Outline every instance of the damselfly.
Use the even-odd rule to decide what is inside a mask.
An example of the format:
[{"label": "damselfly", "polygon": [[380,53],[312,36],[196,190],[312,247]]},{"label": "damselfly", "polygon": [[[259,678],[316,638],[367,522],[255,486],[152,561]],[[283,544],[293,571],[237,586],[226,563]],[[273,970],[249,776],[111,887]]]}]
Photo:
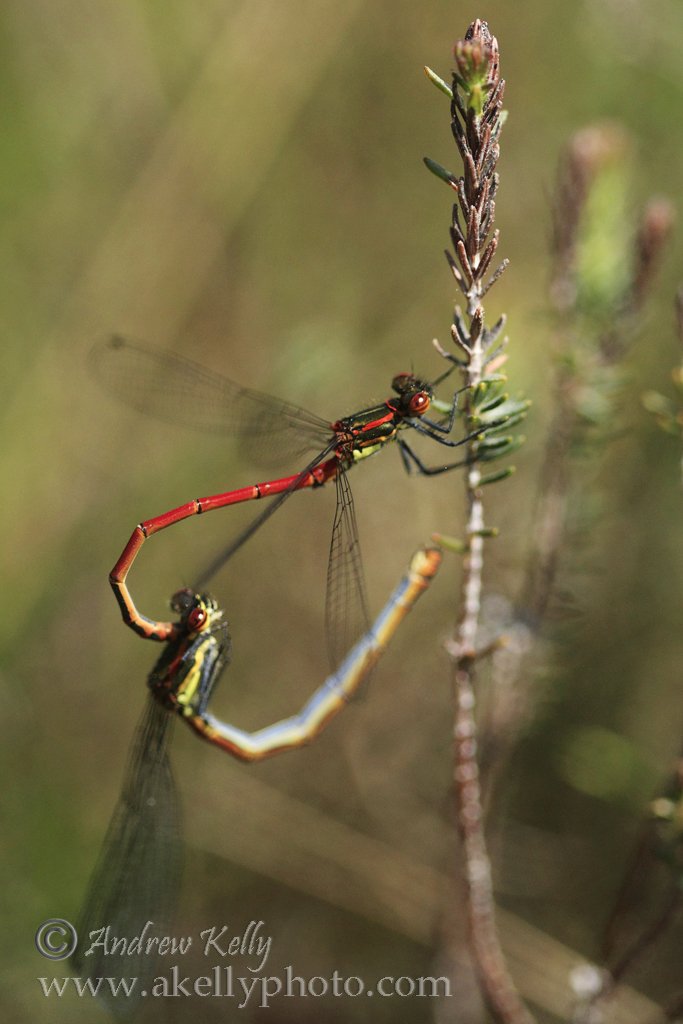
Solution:
[{"label": "damselfly", "polygon": [[[243,761],[256,761],[310,743],[343,708],[375,663],[381,657],[395,631],[437,573],[442,558],[437,548],[424,548],[415,553],[409,567],[370,630],[351,651],[334,674],[317,689],[298,714],[251,733],[219,720],[207,710],[212,693],[230,658],[231,643],[223,613],[211,597],[184,589],[173,596],[172,609],[180,616],[168,632],[165,647],[148,678],[150,693],[147,708],[137,729],[122,789],[78,921],[79,944],[71,960],[79,974],[99,984],[98,995],[118,1017],[132,1015],[144,995],[153,991],[159,937],[168,935],[181,877],[182,852],[178,798],[168,752],[171,725],[176,714],[200,736]],[[121,985],[116,992],[107,987],[107,979],[136,979],[129,993]]]},{"label": "damselfly", "polygon": [[[406,470],[434,476],[462,465],[462,461],[426,467],[401,434],[408,428],[450,449],[458,447],[469,438],[454,440],[449,437],[455,423],[458,391],[447,404],[434,399],[434,388],[451,374],[453,367],[431,384],[409,373],[398,374],[392,381],[393,396],[383,402],[330,423],[292,405],[238,385],[180,356],[161,353],[117,337],[96,348],[92,356],[97,377],[129,405],[179,424],[233,434],[245,443],[267,441],[271,450],[297,452],[314,445],[319,451],[300,472],[286,477],[195,500],[137,525],[109,577],[126,623],[143,636],[165,641],[172,633],[173,624],[150,619],[138,612],[127,585],[127,576],[144,541],[154,533],[192,516],[250,500],[274,496],[273,502],[202,572],[195,589],[202,589],[211,578],[295,490],[319,487],[331,480],[336,482],[337,498],[328,565],[326,604],[326,631],[330,664],[334,670],[352,642],[368,630],[369,622],[357,529],[347,470],[396,439]],[[428,419],[427,412],[433,408],[441,415],[441,420]]]}]

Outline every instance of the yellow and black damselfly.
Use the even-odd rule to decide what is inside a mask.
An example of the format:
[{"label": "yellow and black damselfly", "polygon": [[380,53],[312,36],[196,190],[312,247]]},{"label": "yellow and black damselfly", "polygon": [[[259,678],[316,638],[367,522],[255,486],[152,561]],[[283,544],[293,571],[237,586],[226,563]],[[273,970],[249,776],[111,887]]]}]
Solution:
[{"label": "yellow and black damselfly", "polygon": [[[133,1014],[143,998],[153,993],[159,938],[168,935],[182,872],[179,803],[167,748],[173,719],[177,715],[201,737],[243,761],[257,761],[311,742],[344,707],[386,648],[398,626],[430,584],[439,568],[442,556],[437,548],[424,548],[415,553],[409,567],[369,631],[350,652],[336,671],[317,689],[298,714],[251,733],[219,720],[207,710],[212,693],[230,658],[231,641],[222,611],[211,597],[183,589],[173,596],[172,607],[179,617],[148,679],[150,698],[134,739],[131,757],[122,788],[78,921],[79,944],[71,962],[82,977],[88,977],[109,1009],[121,1018]],[[115,992],[107,979],[124,979]]]}]

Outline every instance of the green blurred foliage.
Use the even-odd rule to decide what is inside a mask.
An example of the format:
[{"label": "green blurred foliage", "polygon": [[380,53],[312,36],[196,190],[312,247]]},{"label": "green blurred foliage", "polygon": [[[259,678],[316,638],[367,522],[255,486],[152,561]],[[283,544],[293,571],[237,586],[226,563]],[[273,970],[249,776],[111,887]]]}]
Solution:
[{"label": "green blurred foliage", "polygon": [[[441,369],[430,338],[447,340],[454,289],[441,251],[448,241],[449,195],[421,165],[426,153],[455,168],[446,99],[424,81],[424,62],[448,80],[452,46],[474,16],[484,16],[499,39],[507,87],[498,222],[511,267],[487,300],[488,320],[509,313],[510,385],[535,401],[514,477],[489,489],[489,519],[501,535],[488,545],[487,587],[514,596],[526,553],[536,473],[549,414],[550,324],[545,312],[549,199],[559,147],[576,127],[607,116],[624,124],[634,138],[626,216],[652,192],[678,197],[683,140],[680,124],[682,7],[673,0],[588,0],[574,4],[446,3],[210,0],[200,5],[152,0],[5,0],[0,18],[0,272],[3,283],[0,368],[3,423],[2,751],[4,980],[0,1008],[7,1021],[100,1021],[105,1012],[75,998],[45,1003],[34,979],[52,970],[33,950],[32,935],[43,918],[74,916],[110,813],[154,652],[123,628],[105,577],[136,522],[196,496],[267,478],[235,445],[135,416],[103,397],[85,370],[92,343],[113,330],[181,351],[247,384],[276,393],[333,419],[384,396],[393,373],[413,367],[429,376]],[[600,466],[600,519],[578,549],[564,553],[578,616],[562,624],[562,639],[539,684],[538,712],[503,784],[497,819],[499,896],[506,905],[591,956],[643,805],[680,745],[680,601],[683,559],[677,449],[649,423],[637,397],[648,387],[660,388],[677,361],[671,311],[681,251],[677,240],[629,363],[621,434]],[[394,916],[378,896],[385,869],[369,870],[351,907],[342,856],[338,884],[308,888],[288,863],[306,828],[268,830],[283,800],[311,809],[311,837],[338,821],[443,882],[456,860],[449,813],[450,763],[448,674],[441,645],[452,619],[452,582],[446,570],[382,663],[366,700],[348,711],[318,745],[256,768],[232,765],[178,728],[175,757],[191,830],[180,934],[226,919],[238,930],[252,918],[266,921],[280,960],[303,974],[439,974],[429,937],[464,926],[447,887],[420,905],[408,876],[398,873]],[[295,708],[326,674],[321,611],[333,493],[297,496],[215,583],[234,631],[235,661],[215,710],[245,726],[263,724]],[[406,479],[395,451],[352,474],[372,605],[378,607],[417,546],[435,529],[458,536],[463,522],[458,479]],[[141,607],[153,614],[253,512],[236,510],[184,524],[147,545],[131,579]],[[343,1000],[325,1007],[326,1020],[369,1020],[367,1002]],[[321,1019],[311,1000],[244,1019]],[[143,1019],[187,1020],[191,1006],[149,1007]],[[402,1020],[431,1020],[429,1001],[402,1001]],[[539,861],[513,839],[525,828],[542,837]],[[372,1020],[397,1020],[395,1003],[372,1001]],[[222,1019],[226,1009],[203,1002],[202,1020]]]}]

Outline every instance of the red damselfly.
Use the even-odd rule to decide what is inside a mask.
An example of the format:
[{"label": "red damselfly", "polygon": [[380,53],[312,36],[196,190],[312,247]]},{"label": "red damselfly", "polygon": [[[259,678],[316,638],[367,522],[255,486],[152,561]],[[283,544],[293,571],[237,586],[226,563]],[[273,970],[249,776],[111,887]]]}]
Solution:
[{"label": "red damselfly", "polygon": [[[181,589],[170,603],[179,617],[170,630],[165,647],[148,678],[150,699],[136,732],[122,788],[77,924],[79,942],[71,961],[79,974],[92,980],[103,979],[97,994],[118,1017],[133,1014],[143,994],[152,990],[159,938],[168,936],[180,883],[182,859],[179,803],[168,751],[171,726],[176,714],[200,736],[242,761],[257,761],[311,742],[342,709],[386,648],[398,626],[433,580],[442,559],[438,548],[420,549],[369,631],[345,658],[337,671],[318,688],[297,715],[251,733],[217,719],[207,708],[219,678],[230,659],[231,642],[223,614],[212,597]],[[121,986],[116,993],[106,987],[106,979],[136,979],[129,995]],[[145,940],[136,944],[135,937],[143,935]]]},{"label": "red damselfly", "polygon": [[[318,451],[300,472],[282,478],[194,500],[137,525],[109,577],[125,622],[141,635],[162,641],[171,635],[173,624],[154,620],[138,612],[127,585],[127,576],[144,540],[166,527],[195,515],[262,497],[274,498],[265,509],[206,569],[194,583],[195,590],[202,590],[210,579],[295,490],[319,487],[334,479],[337,499],[328,564],[326,599],[326,632],[330,664],[334,669],[351,643],[369,629],[369,620],[356,522],[347,470],[396,439],[406,470],[429,475],[440,474],[463,465],[463,461],[426,466],[401,435],[409,428],[451,450],[470,438],[455,440],[450,437],[457,413],[457,392],[447,404],[436,399],[433,390],[454,370],[454,365],[431,384],[407,372],[396,375],[392,382],[393,396],[384,401],[331,423],[286,402],[240,386],[181,356],[161,352],[116,336],[93,349],[91,359],[96,377],[129,406],[181,425],[228,434],[249,445],[267,444],[270,454],[294,453],[300,458],[307,447]],[[435,409],[441,419],[428,418],[429,409]]]}]

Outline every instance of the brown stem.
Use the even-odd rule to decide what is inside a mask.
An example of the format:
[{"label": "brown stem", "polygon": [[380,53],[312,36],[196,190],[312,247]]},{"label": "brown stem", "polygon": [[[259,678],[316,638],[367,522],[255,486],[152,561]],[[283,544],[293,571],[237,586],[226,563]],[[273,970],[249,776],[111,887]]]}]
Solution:
[{"label": "brown stem", "polygon": [[[455,661],[453,679],[455,707],[454,740],[454,775],[458,825],[464,855],[469,929],[472,952],[485,999],[496,1019],[507,1024],[532,1024],[533,1019],[522,1002],[509,973],[496,928],[494,897],[484,824],[484,813],[478,765],[475,681],[475,648],[480,610],[484,542],[481,534],[485,526],[479,467],[475,462],[467,472],[465,482],[468,511],[467,526],[468,549],[461,588],[461,614],[455,632]],[[475,337],[465,375],[468,385],[477,385],[484,374],[484,335],[475,329]],[[483,312],[479,306],[472,321],[483,322]],[[472,442],[470,455],[475,456]]]}]

